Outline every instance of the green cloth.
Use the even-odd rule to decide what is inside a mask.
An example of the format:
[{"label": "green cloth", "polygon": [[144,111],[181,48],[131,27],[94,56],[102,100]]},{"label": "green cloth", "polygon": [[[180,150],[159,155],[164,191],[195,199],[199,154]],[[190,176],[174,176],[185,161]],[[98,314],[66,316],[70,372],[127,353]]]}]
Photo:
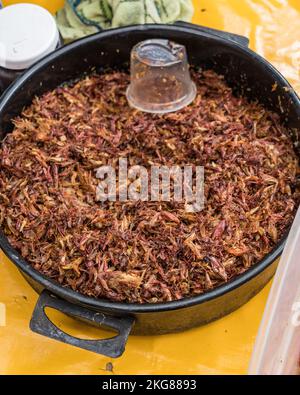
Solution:
[{"label": "green cloth", "polygon": [[192,0],[66,0],[64,8],[57,13],[56,17],[59,29],[65,41],[69,42],[87,35],[95,33],[100,30],[105,29],[135,24],[156,23],[171,23],[179,20],[186,21],[190,21],[193,15],[194,10]]}]

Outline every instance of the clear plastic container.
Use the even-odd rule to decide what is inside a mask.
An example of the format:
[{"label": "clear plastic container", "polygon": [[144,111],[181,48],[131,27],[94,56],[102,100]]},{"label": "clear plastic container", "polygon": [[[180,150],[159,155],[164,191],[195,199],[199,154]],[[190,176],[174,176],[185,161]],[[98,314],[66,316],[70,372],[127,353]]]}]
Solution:
[{"label": "clear plastic container", "polygon": [[16,4],[2,8],[0,3],[0,94],[17,78],[29,67],[38,60],[62,45],[62,41],[54,18],[47,10],[37,5],[24,3],[25,4]]},{"label": "clear plastic container", "polygon": [[300,210],[299,208],[297,214],[289,234],[287,242],[276,273],[263,317],[257,338],[249,369],[249,374],[264,375],[277,375],[300,374],[300,269]]},{"label": "clear plastic container", "polygon": [[151,39],[139,43],[132,49],[131,56],[131,82],[127,92],[127,97],[129,104],[133,107],[145,112],[156,113],[164,113],[176,111],[186,106],[192,102],[196,95],[196,87],[191,79],[185,46],[163,39]]}]

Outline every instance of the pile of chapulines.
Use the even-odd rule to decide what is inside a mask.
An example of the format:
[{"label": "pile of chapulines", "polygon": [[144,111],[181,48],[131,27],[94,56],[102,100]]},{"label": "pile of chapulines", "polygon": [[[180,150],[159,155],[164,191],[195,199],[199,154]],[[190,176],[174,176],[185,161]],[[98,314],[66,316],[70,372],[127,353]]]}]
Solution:
[{"label": "pile of chapulines", "polygon": [[[288,229],[294,217],[299,200],[297,181],[300,167],[288,132],[280,122],[277,115],[242,97],[235,97],[223,78],[212,71],[196,71],[192,73],[198,92],[195,101],[183,110],[165,115],[155,115],[139,112],[129,107],[125,95],[130,76],[125,72],[113,71],[88,76],[73,84],[60,87],[38,98],[14,121],[14,131],[4,139],[0,152],[0,224],[10,242],[36,270],[65,286],[89,296],[136,303],[152,303],[170,301],[203,293],[226,282],[244,272],[270,252]],[[94,170],[102,165],[117,165],[120,157],[128,159],[130,165],[201,165],[205,167],[205,209],[195,213],[186,212],[184,203],[135,201],[96,202],[96,188],[99,182]]]}]

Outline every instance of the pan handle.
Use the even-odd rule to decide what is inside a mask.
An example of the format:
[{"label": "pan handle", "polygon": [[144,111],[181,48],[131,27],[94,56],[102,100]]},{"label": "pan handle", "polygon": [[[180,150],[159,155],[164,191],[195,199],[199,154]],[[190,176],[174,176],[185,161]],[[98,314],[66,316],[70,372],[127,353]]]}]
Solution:
[{"label": "pan handle", "polygon": [[[30,323],[30,328],[32,331],[42,335],[71,345],[100,354],[114,358],[121,356],[123,354],[128,337],[134,323],[134,318],[129,316],[125,317],[116,317],[105,314],[101,312],[92,311],[80,306],[75,305],[67,301],[58,298],[49,293],[45,289],[41,294],[35,307]],[[97,325],[114,329],[118,332],[118,335],[107,339],[95,340],[87,340],[74,337],[64,332],[51,322],[45,312],[45,307],[50,307],[74,317],[78,317],[87,322],[92,322]]]},{"label": "pan handle", "polygon": [[183,21],[175,21],[174,25],[191,28],[198,31],[205,32],[209,33],[222,38],[233,41],[245,47],[248,47],[249,43],[249,39],[247,37],[240,35],[223,31],[191,23]]}]

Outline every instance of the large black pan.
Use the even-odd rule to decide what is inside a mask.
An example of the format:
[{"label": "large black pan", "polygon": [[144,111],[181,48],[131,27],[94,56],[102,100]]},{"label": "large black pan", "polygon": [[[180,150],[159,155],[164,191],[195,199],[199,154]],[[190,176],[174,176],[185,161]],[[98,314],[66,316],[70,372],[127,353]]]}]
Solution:
[{"label": "large black pan", "polygon": [[[245,94],[251,99],[255,99],[279,113],[289,128],[295,131],[294,137],[297,138],[300,121],[300,100],[285,79],[266,61],[248,48],[248,40],[243,37],[183,23],[172,25],[154,25],[134,26],[105,31],[78,41],[62,48],[47,56],[32,67],[16,81],[2,97],[0,105],[0,123],[1,139],[12,130],[11,119],[20,113],[23,107],[31,102],[33,97],[55,87],[63,82],[76,78],[94,67],[99,68],[105,66],[120,66],[129,61],[131,48],[138,42],[150,38],[165,38],[181,43],[187,47],[190,63],[205,68],[212,68],[224,75],[227,82],[238,93]],[[4,252],[19,269],[35,290],[41,294],[31,320],[31,329],[43,335],[95,352],[113,357],[119,356],[123,353],[129,333],[136,334],[160,334],[182,330],[212,321],[233,311],[248,301],[271,279],[276,267],[276,259],[282,251],[285,239],[281,240],[271,253],[245,273],[231,281],[205,294],[173,302],[143,305],[112,302],[108,300],[90,298],[63,287],[34,270],[11,246],[5,236],[0,234],[0,245]],[[118,332],[117,336],[104,340],[81,340],[65,334],[52,323],[45,314],[44,310],[47,305],[92,324],[107,327]]]}]

